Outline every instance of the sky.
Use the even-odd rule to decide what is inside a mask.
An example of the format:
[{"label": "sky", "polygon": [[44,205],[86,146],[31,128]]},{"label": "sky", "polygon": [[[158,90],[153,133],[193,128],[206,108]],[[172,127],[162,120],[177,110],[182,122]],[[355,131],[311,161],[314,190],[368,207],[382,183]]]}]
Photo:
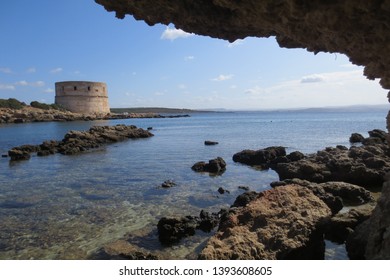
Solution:
[{"label": "sky", "polygon": [[160,107],[202,109],[224,108],[229,109],[259,109],[296,108],[375,104],[387,104],[387,91],[381,88],[378,81],[369,81],[363,75],[363,68],[351,64],[346,56],[339,54],[320,53],[315,55],[303,49],[281,49],[274,38],[248,38],[231,43],[227,41],[188,33],[177,29],[172,24],[168,26],[158,24],[152,27],[129,16],[121,21],[92,0],[13,0],[0,2],[0,98],[16,98],[27,103],[34,101],[54,103],[54,83],[60,81],[97,81],[107,83],[110,107]]}]

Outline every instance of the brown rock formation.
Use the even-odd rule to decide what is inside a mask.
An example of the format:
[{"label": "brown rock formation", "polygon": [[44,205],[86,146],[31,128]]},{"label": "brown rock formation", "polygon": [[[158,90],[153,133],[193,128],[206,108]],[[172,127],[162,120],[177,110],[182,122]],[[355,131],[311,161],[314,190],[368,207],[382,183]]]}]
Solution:
[{"label": "brown rock formation", "polygon": [[200,259],[321,259],[324,255],[324,243],[321,228],[330,218],[331,212],[325,203],[306,188],[295,185],[288,185],[265,191],[259,194],[257,198],[248,203],[245,207],[233,208],[221,222],[217,233],[210,239],[200,255]]},{"label": "brown rock formation", "polygon": [[387,178],[387,182],[383,184],[382,194],[377,203],[377,205],[369,219],[357,227],[352,235],[347,241],[347,247],[348,253],[351,259],[390,259],[390,178]]}]

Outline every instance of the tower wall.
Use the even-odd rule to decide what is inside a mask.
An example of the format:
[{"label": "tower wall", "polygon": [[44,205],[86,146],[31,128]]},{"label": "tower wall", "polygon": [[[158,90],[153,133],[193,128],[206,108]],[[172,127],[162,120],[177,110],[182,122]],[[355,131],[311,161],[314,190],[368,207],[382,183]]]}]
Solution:
[{"label": "tower wall", "polygon": [[57,82],[55,85],[56,96],[55,97],[55,104],[59,105],[70,111],[77,113],[86,113],[105,114],[110,113],[107,90],[107,84],[99,82],[77,81],[67,81],[65,82]]}]

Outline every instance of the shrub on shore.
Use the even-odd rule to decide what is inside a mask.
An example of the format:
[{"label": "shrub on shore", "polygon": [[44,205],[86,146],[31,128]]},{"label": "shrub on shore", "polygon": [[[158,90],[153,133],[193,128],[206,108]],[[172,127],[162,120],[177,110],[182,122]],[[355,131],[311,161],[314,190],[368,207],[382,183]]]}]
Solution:
[{"label": "shrub on shore", "polygon": [[10,98],[8,99],[0,99],[0,108],[20,109],[25,106],[27,105],[23,102],[20,102],[20,101],[14,98]]},{"label": "shrub on shore", "polygon": [[55,104],[51,104],[41,103],[37,101],[32,101],[30,104],[31,107],[37,108],[45,110],[53,109],[58,110],[65,111],[65,109],[59,105]]}]

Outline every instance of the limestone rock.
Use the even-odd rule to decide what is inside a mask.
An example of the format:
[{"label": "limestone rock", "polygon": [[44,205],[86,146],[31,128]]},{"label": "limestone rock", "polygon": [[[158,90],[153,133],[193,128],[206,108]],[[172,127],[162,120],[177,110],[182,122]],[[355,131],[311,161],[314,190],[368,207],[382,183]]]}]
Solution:
[{"label": "limestone rock", "polygon": [[354,233],[348,238],[346,246],[348,251],[348,254],[351,259],[390,259],[390,180],[389,175],[387,175],[387,179],[382,188],[382,194],[377,203],[377,205],[373,211],[370,218],[356,228]]},{"label": "limestone rock", "polygon": [[254,151],[255,150],[244,150],[238,153],[234,154],[233,161],[253,166],[260,166],[263,168],[269,168],[270,164],[274,162],[277,159],[281,157],[286,156],[286,152],[285,147],[276,146],[272,147],[267,147],[267,148]]},{"label": "limestone rock", "polygon": [[324,257],[324,245],[322,229],[331,216],[331,212],[324,202],[306,188],[295,185],[288,185],[260,193],[257,198],[251,201],[246,207],[232,208],[228,214],[222,218],[218,231],[208,242],[198,258],[202,259],[320,259]]},{"label": "limestone rock", "polygon": [[333,215],[337,214],[344,206],[344,204],[350,204],[359,205],[374,201],[370,192],[362,187],[355,185],[342,182],[329,182],[318,184],[304,180],[293,178],[295,179],[288,179],[283,181],[273,182],[271,184],[272,187],[276,187],[283,186],[291,184],[299,185],[307,188],[311,190],[317,196],[326,203],[331,210]]},{"label": "limestone rock", "polygon": [[383,179],[386,173],[390,171],[390,158],[389,147],[382,137],[370,137],[365,139],[365,141],[368,139],[374,140],[362,146],[353,146],[348,149],[346,147],[338,146],[334,148],[329,147],[312,155],[308,156],[301,160],[296,161],[292,163],[278,163],[274,168],[281,180],[297,178],[319,183],[330,181],[341,181],[362,186],[381,186],[384,180]]},{"label": "limestone rock", "polygon": [[220,174],[224,172],[226,169],[226,163],[223,158],[219,157],[216,158],[211,160],[207,163],[203,161],[195,163],[192,167],[191,169],[196,172],[208,172],[216,174]]},{"label": "limestone rock", "polygon": [[349,139],[350,142],[353,143],[361,143],[364,139],[364,138],[361,134],[357,133],[352,133]]},{"label": "limestone rock", "polygon": [[364,208],[352,209],[346,213],[340,213],[331,218],[329,223],[326,228],[325,238],[334,242],[340,243],[344,243],[357,226],[369,218],[373,210],[373,206],[369,206]]},{"label": "limestone rock", "polygon": [[182,238],[190,236],[195,235],[196,229],[201,230],[205,232],[209,232],[218,225],[221,213],[223,213],[223,209],[218,213],[210,213],[203,210],[199,213],[199,217],[195,216],[175,217],[164,217],[160,219],[157,225],[159,240],[162,244],[169,245],[179,242]]}]

